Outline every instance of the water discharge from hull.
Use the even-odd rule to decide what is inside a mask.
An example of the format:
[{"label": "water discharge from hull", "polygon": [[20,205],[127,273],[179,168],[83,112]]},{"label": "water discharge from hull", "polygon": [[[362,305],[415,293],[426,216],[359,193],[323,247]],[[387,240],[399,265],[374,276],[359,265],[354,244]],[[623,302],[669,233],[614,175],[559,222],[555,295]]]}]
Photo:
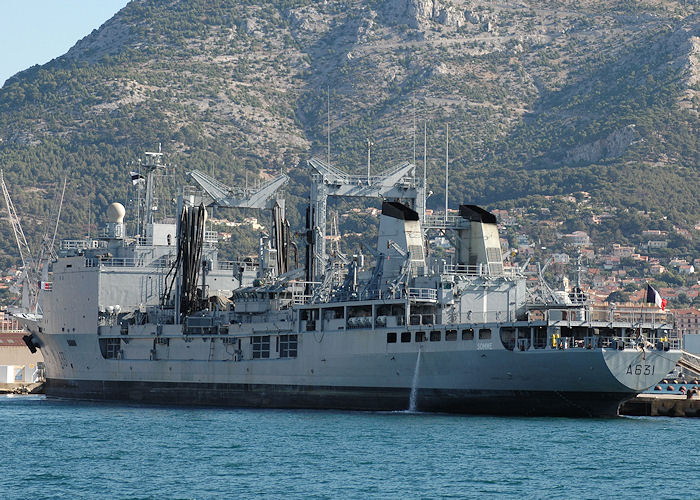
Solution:
[{"label": "water discharge from hull", "polygon": [[417,412],[417,400],[418,380],[420,367],[421,355],[421,351],[419,348],[418,352],[412,381],[409,401],[409,405],[408,412]]}]

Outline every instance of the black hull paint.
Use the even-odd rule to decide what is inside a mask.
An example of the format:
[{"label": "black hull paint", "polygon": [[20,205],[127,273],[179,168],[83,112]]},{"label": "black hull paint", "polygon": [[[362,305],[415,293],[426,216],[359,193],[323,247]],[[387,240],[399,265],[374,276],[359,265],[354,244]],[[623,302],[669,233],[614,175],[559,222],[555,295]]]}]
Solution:
[{"label": "black hull paint", "polygon": [[[410,389],[398,388],[327,387],[312,386],[194,383],[106,381],[47,379],[46,394],[50,397],[106,401],[123,401],[152,404],[199,406],[310,409],[362,410],[367,411],[398,411],[408,409]],[[534,391],[483,391],[419,389],[417,393],[417,410],[427,412],[528,416],[599,417],[613,417],[618,415],[618,408],[622,402],[636,395],[632,393],[601,393]]]}]

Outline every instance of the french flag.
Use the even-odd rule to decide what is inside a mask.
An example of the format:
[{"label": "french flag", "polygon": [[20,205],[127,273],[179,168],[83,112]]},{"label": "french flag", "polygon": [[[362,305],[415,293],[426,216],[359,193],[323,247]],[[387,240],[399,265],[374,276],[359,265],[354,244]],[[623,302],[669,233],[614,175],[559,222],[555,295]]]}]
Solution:
[{"label": "french flag", "polygon": [[652,286],[648,284],[647,286],[646,303],[653,303],[664,311],[667,304],[667,300],[662,298],[658,292]]}]

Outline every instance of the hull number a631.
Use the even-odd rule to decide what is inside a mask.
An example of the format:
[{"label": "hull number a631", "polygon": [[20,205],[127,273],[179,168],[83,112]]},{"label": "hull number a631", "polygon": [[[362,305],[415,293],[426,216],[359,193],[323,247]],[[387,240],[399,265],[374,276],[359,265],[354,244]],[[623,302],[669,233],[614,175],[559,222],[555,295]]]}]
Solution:
[{"label": "hull number a631", "polygon": [[643,375],[647,376],[650,375],[654,375],[655,369],[655,365],[645,364],[635,364],[637,365],[630,364],[627,369],[626,374],[631,375]]}]

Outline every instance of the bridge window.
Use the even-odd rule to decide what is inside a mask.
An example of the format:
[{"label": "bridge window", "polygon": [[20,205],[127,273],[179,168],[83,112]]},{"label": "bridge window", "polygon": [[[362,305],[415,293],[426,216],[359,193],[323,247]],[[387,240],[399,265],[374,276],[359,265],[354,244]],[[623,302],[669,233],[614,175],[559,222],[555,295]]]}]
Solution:
[{"label": "bridge window", "polygon": [[451,330],[447,330],[445,336],[445,340],[448,341],[456,341],[457,339],[457,330],[453,330],[455,329]]},{"label": "bridge window", "polygon": [[404,343],[409,343],[411,340],[411,333],[406,331],[401,333],[401,342]]},{"label": "bridge window", "polygon": [[430,332],[430,340],[431,342],[440,341],[441,339],[441,332],[439,331],[435,331],[435,330]]},{"label": "bridge window", "polygon": [[396,343],[397,339],[397,335],[396,332],[387,332],[387,343]]},{"label": "bridge window", "polygon": [[251,337],[252,351],[252,355],[253,359],[268,358],[270,357],[270,335],[266,336],[255,336]]},{"label": "bridge window", "polygon": [[479,338],[480,340],[491,339],[491,329],[480,329],[479,332]]},{"label": "bridge window", "polygon": [[473,340],[474,338],[474,331],[473,327],[468,329],[463,329],[462,332],[462,340]]},{"label": "bridge window", "polygon": [[415,332],[415,342],[425,342],[426,338],[426,333],[423,331],[417,331],[419,332]]},{"label": "bridge window", "polygon": [[297,335],[279,335],[279,348],[280,358],[297,358],[297,348],[298,344]]}]

